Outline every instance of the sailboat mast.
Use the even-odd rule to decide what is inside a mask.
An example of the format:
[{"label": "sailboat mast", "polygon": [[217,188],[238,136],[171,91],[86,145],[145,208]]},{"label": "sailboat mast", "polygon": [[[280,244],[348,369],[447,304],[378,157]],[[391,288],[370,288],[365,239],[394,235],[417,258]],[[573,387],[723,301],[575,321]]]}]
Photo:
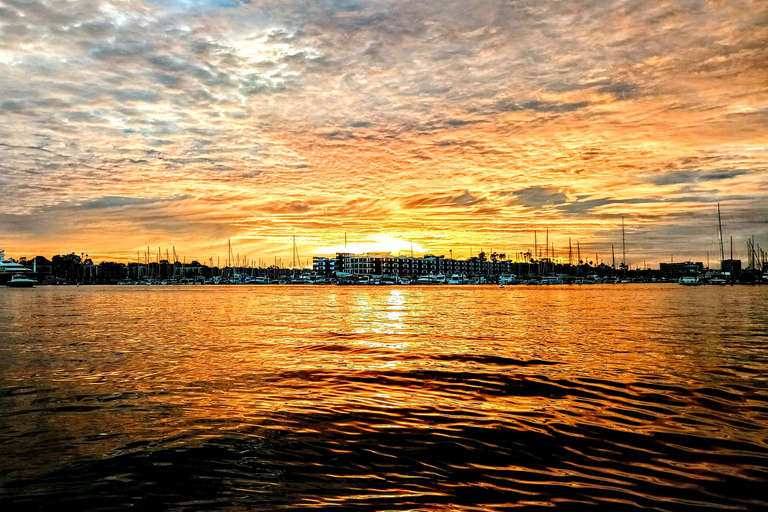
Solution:
[{"label": "sailboat mast", "polygon": [[295,234],[293,237],[292,258],[292,268],[296,268],[296,261],[298,253],[297,254],[296,239]]},{"label": "sailboat mast", "polygon": [[719,201],[717,205],[718,209],[718,215],[719,237],[720,246],[721,266],[721,271],[722,269],[722,263],[724,260],[724,249],[723,245],[722,226],[721,221],[720,206]]},{"label": "sailboat mast", "polygon": [[622,263],[625,268],[626,268],[626,260],[625,239],[624,217],[624,216],[622,216]]}]

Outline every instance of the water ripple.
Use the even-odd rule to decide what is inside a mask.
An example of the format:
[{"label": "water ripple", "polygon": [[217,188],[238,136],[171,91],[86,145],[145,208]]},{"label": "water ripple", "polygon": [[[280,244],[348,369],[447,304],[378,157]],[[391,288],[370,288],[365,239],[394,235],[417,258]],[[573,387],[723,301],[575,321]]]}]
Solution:
[{"label": "water ripple", "polygon": [[[728,316],[720,311],[768,304],[768,293],[757,287],[704,292],[681,303],[682,287],[605,287],[512,288],[502,296],[496,288],[470,287],[450,293],[432,288],[385,289],[282,287],[278,296],[273,287],[165,289],[41,288],[8,302],[0,315],[0,343],[0,508],[10,509],[51,509],[292,510],[475,510],[540,509],[759,510],[768,508],[763,490],[768,482],[768,328],[766,315]],[[614,309],[595,308],[598,298]]]}]

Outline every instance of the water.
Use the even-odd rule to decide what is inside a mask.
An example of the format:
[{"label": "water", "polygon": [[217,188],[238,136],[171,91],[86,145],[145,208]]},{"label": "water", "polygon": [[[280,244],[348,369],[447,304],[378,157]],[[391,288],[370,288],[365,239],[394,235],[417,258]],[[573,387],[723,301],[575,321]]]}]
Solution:
[{"label": "water", "polygon": [[40,287],[29,290],[0,290],[0,509],[183,510],[505,510],[511,508],[695,510],[756,510],[768,508],[768,287],[682,287],[675,284],[531,287],[173,287]]}]

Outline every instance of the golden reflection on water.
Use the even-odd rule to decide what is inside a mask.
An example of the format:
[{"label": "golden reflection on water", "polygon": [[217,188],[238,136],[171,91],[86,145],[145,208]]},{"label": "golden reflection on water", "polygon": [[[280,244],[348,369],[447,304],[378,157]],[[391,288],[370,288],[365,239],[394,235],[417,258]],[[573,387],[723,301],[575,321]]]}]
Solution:
[{"label": "golden reflection on water", "polygon": [[[766,312],[753,304],[766,304],[766,293],[755,288],[692,291],[680,286],[646,286],[624,287],[344,287],[297,287],[39,288],[27,295],[3,293],[0,332],[4,388],[36,391],[10,400],[1,425],[19,434],[16,449],[5,464],[9,465],[26,451],[36,454],[31,466],[48,464],[44,451],[33,451],[33,444],[64,448],[59,463],[127,448],[132,442],[193,444],[229,432],[258,434],[265,429],[351,435],[393,430],[440,430],[442,436],[476,427],[579,437],[577,431],[594,427],[636,433],[673,432],[751,440],[751,430],[740,428],[729,415],[737,415],[742,425],[765,426],[758,402],[721,400],[722,417],[712,410],[718,392],[735,394],[732,384],[745,375],[766,374],[765,338]],[[325,416],[350,419],[323,423]],[[746,309],[752,317],[731,314]]]}]

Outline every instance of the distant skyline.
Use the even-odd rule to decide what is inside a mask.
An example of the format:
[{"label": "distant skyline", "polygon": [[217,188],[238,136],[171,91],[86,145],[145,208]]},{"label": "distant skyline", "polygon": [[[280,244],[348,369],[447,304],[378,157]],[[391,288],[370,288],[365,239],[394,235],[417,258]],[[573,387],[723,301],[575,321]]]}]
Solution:
[{"label": "distant skyline", "polygon": [[573,2],[538,0],[391,1],[317,0],[126,0],[96,1],[0,0],[0,185],[5,194],[0,216],[0,247],[11,257],[85,252],[97,260],[128,261],[140,251],[171,248],[201,262],[226,255],[228,242],[253,260],[289,259],[294,235],[303,260],[343,248],[343,237],[363,250],[410,251],[469,257],[469,247],[513,254],[533,247],[533,230],[542,238],[547,227],[558,254],[567,256],[568,238],[609,263],[611,244],[620,252],[622,215],[626,226],[628,263],[648,262],[719,259],[717,203],[721,205],[727,257],[732,235],[735,257],[744,259],[747,236],[768,247],[768,4],[764,1],[629,1]]}]

